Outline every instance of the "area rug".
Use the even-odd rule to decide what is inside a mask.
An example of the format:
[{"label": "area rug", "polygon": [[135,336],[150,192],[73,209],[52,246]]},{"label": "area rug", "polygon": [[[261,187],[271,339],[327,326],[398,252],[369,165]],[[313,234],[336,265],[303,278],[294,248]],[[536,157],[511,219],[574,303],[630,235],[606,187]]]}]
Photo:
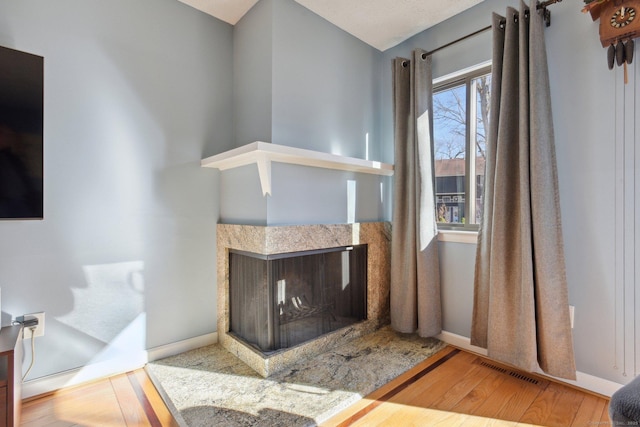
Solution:
[{"label": "area rug", "polygon": [[434,338],[421,338],[416,335],[399,334],[387,327],[312,358],[301,361],[290,367],[265,379],[219,345],[208,346],[147,364],[147,371],[180,424],[188,427],[215,426],[314,426],[323,422],[368,394],[442,349],[446,345]]}]

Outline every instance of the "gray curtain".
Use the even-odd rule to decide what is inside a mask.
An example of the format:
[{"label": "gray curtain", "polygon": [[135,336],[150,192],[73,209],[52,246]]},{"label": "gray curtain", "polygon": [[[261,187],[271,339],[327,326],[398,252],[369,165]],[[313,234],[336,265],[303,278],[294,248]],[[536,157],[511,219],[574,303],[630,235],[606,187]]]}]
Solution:
[{"label": "gray curtain", "polygon": [[393,79],[395,142],[394,195],[391,264],[391,327],[400,332],[407,333],[417,332],[421,336],[432,336],[441,332],[441,318],[440,281],[435,207],[432,128],[433,130],[431,57],[421,50],[415,50],[411,60],[399,58],[394,61]]},{"label": "gray curtain", "polygon": [[491,107],[491,122],[488,130],[483,217],[477,246],[471,343],[487,349],[490,357],[530,371],[540,368],[549,375],[575,380],[575,367],[569,314],[562,234],[549,83],[542,16],[536,10],[536,2],[532,1],[531,14],[523,2],[519,12],[512,8],[507,9],[506,17],[493,15],[493,61]]}]

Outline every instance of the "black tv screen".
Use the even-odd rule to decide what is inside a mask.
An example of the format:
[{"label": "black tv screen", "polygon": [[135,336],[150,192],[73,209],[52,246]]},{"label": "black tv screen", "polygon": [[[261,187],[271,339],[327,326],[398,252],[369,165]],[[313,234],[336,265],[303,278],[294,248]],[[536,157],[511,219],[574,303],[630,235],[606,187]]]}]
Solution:
[{"label": "black tv screen", "polygon": [[0,219],[43,219],[43,69],[44,61],[43,57],[0,46]]}]

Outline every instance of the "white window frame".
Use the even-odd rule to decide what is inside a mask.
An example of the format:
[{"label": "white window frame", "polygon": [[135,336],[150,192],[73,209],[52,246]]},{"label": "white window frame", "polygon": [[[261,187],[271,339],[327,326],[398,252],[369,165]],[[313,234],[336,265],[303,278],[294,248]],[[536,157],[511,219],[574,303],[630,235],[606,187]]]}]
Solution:
[{"label": "white window frame", "polygon": [[[476,65],[433,79],[433,93],[460,85],[465,85],[467,90],[466,103],[466,111],[467,119],[465,149],[465,200],[475,201],[476,197],[475,168],[475,157],[467,154],[476,152],[471,136],[476,134],[476,118],[477,114],[476,107],[475,96],[476,91],[472,87],[473,79],[492,72],[492,61],[486,61]],[[468,223],[463,224],[437,223],[440,241],[467,243],[476,243],[479,224],[472,224]],[[475,218],[476,203],[472,203],[465,203],[465,218]],[[470,92],[474,95],[469,96]]]}]

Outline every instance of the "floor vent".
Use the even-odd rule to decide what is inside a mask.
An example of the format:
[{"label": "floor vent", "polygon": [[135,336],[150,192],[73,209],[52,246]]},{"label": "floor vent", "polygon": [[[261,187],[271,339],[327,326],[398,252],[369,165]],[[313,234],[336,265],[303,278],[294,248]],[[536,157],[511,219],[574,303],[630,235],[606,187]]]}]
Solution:
[{"label": "floor vent", "polygon": [[534,385],[545,385],[546,381],[534,378],[536,377],[529,376],[520,372],[509,369],[486,361],[478,358],[475,362],[479,365],[510,376],[519,380],[521,380]]},{"label": "floor vent", "polygon": [[502,373],[506,373],[508,372],[507,369],[488,363],[479,359],[478,358],[479,362],[478,363],[482,366],[498,371]]},{"label": "floor vent", "polygon": [[517,379],[522,380],[528,382],[532,384],[538,385],[540,383],[537,379],[518,373],[511,371],[508,374],[513,377]]}]

